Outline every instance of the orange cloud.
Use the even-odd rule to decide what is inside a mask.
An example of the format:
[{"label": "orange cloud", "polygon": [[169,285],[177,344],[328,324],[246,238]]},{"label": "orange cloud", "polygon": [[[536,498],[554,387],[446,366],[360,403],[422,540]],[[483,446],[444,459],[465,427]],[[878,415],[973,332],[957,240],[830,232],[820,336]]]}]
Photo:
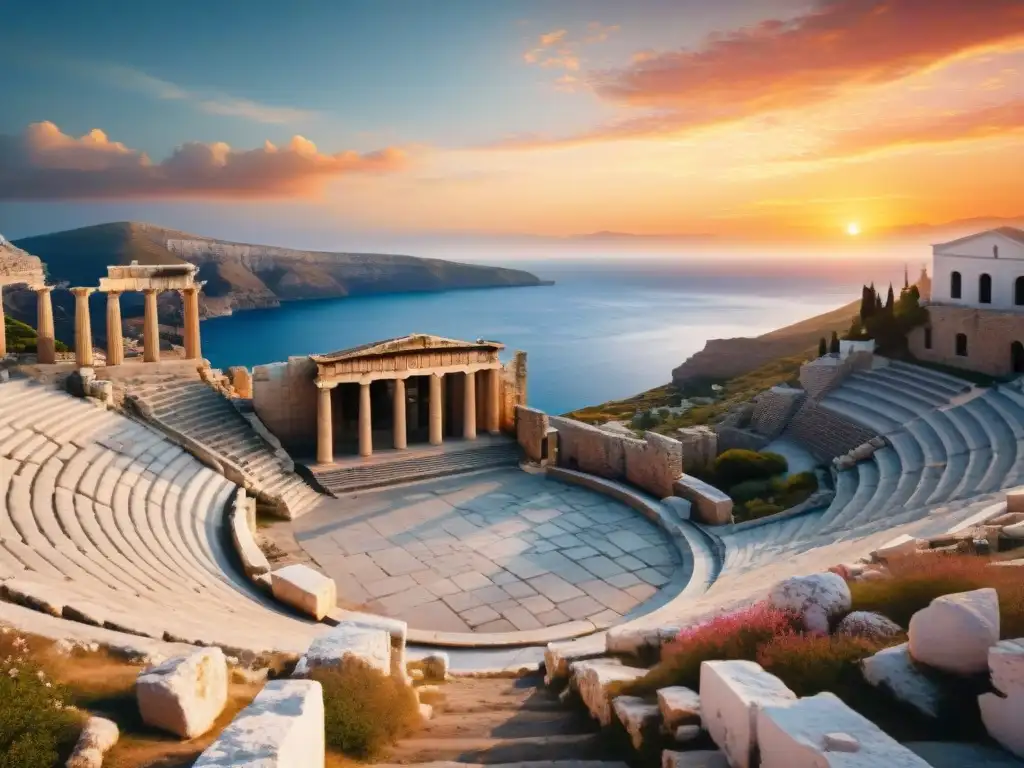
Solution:
[{"label": "orange cloud", "polygon": [[515,138],[499,142],[498,146],[537,147],[676,133],[788,109],[812,106],[845,95],[854,89],[888,84],[970,53],[1009,47],[1024,41],[1024,3],[1019,0],[987,0],[983,5],[971,0],[818,0],[812,11],[789,21],[769,20],[749,28],[710,36],[699,49],[668,52],[639,51],[625,68],[590,73],[585,79],[597,96],[614,103],[651,110],[636,117],[628,117],[572,136]]},{"label": "orange cloud", "polygon": [[834,135],[824,153],[827,156],[849,156],[916,146],[970,140],[976,140],[1024,133],[1024,100],[1017,100],[972,111],[938,114],[894,124],[878,126]]},{"label": "orange cloud", "polygon": [[308,195],[317,191],[326,180],[346,174],[392,172],[406,167],[408,158],[402,149],[391,147],[365,154],[349,151],[332,154],[321,153],[313,142],[296,135],[286,146],[278,147],[268,141],[259,149],[237,150],[222,142],[210,143],[189,142],[180,146],[166,159],[156,164],[144,153],[111,140],[98,128],[78,138],[66,135],[52,121],[30,124],[20,136],[0,135],[0,200],[25,200],[140,197],[255,198]]},{"label": "orange cloud", "polygon": [[[587,25],[585,36],[579,39],[572,38],[566,29],[559,29],[540,35],[534,45],[522,55],[526,63],[548,68],[563,69],[573,72],[579,71],[581,67],[580,49],[585,46],[604,42],[610,35],[619,30],[618,25],[605,25],[599,22],[592,22]],[[560,78],[555,85],[561,90],[565,90],[565,78]]]}]

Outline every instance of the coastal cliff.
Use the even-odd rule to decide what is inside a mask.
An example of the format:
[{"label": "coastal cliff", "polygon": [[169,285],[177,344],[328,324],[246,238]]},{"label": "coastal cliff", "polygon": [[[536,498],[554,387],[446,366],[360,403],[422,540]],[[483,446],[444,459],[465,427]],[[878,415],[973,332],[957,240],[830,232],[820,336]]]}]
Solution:
[{"label": "coastal cliff", "polygon": [[43,282],[44,274],[43,265],[39,258],[17,247],[0,235],[0,285],[21,283],[34,284]]},{"label": "coastal cliff", "polygon": [[[399,255],[310,251],[226,241],[135,222],[117,222],[22,239],[14,244],[45,262],[51,281],[74,285],[95,285],[108,265],[127,264],[134,260],[142,264],[192,263],[199,266],[199,279],[207,282],[201,298],[201,312],[204,318],[227,314],[237,310],[278,306],[283,301],[332,298],[373,294],[493,287],[533,286],[545,283],[526,271]],[[166,310],[170,313],[174,298],[169,296]]]},{"label": "coastal cliff", "polygon": [[829,337],[833,331],[842,332],[848,329],[859,308],[859,300],[834,310],[756,337],[744,337],[708,340],[703,349],[692,356],[672,371],[672,381],[677,387],[694,380],[724,380],[745,374],[773,360],[799,354],[812,348],[822,336]]}]

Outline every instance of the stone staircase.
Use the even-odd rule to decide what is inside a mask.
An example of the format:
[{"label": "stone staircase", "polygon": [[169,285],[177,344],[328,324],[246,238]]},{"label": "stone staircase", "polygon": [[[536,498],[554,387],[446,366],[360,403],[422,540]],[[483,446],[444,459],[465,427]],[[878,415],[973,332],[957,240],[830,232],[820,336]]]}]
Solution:
[{"label": "stone staircase", "polygon": [[309,469],[318,483],[334,496],[361,490],[382,487],[399,483],[461,474],[498,467],[518,465],[520,457],[518,444],[514,440],[501,438],[485,438],[476,443],[470,442],[446,445],[437,448],[417,447],[401,454],[377,455],[364,462],[354,462],[347,465],[335,465],[322,469],[312,465]]},{"label": "stone staircase", "polygon": [[824,407],[819,403],[808,399],[796,412],[781,435],[806,446],[817,459],[826,461],[843,454],[874,437],[878,432],[871,428]]},{"label": "stone staircase", "polygon": [[292,519],[304,513],[320,500],[320,495],[294,472],[294,464],[280,446],[271,444],[266,436],[260,434],[244,413],[246,402],[237,408],[232,400],[204,382],[168,374],[125,380],[119,383],[125,390],[127,399],[141,415],[173,434],[184,436],[240,470],[246,486],[264,502],[276,506],[282,516]]},{"label": "stone staircase", "polygon": [[419,765],[446,766],[531,764],[539,768],[625,768],[625,762],[615,762],[618,750],[585,712],[568,710],[560,703],[556,694],[546,688],[539,673],[514,678],[457,678],[441,687],[443,700],[435,704],[434,715],[413,737],[403,740],[394,747],[384,765]]}]

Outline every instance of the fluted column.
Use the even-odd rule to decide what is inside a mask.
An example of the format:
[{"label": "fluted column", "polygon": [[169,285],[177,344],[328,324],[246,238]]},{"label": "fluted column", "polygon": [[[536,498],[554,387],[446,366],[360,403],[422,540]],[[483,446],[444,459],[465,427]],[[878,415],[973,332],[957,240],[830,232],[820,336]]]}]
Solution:
[{"label": "fluted column", "polygon": [[70,289],[76,300],[75,315],[75,342],[76,364],[78,368],[93,366],[93,353],[91,321],[89,310],[89,296],[97,289],[84,287],[78,287]]},{"label": "fluted column", "polygon": [[157,303],[158,290],[154,289],[144,289],[144,296],[144,362],[160,362],[160,346]]},{"label": "fluted column", "polygon": [[443,431],[441,377],[435,374],[429,377],[429,444],[434,445],[441,445],[443,440]]},{"label": "fluted column", "polygon": [[55,338],[51,294],[52,286],[45,286],[36,289],[37,297],[37,359],[40,364],[54,364],[56,355]]},{"label": "fluted column", "polygon": [[122,320],[120,304],[120,291],[107,291],[106,323],[107,345],[107,366],[115,366],[123,364],[124,354],[122,331]]},{"label": "fluted column", "polygon": [[318,383],[317,436],[317,462],[321,464],[328,464],[333,463],[333,434],[332,411],[332,388],[328,386],[323,386]]},{"label": "fluted column", "polygon": [[476,429],[476,377],[474,372],[466,373],[463,390],[463,438],[470,440],[475,440],[477,436]]},{"label": "fluted column", "polygon": [[405,449],[407,444],[406,401],[406,383],[404,379],[397,379],[394,381],[393,402],[393,423],[394,437],[393,441],[395,449]]},{"label": "fluted column", "polygon": [[359,437],[359,455],[365,457],[371,456],[373,451],[372,440],[372,419],[370,389],[370,383],[361,383],[360,388],[360,395],[358,419]]},{"label": "fluted column", "polygon": [[3,300],[2,296],[3,290],[3,285],[0,283],[0,359],[7,355],[6,334],[3,307]]},{"label": "fluted column", "polygon": [[490,434],[495,435],[500,433],[500,373],[498,369],[491,369],[487,371],[487,385],[488,389],[486,401],[486,429]]},{"label": "fluted column", "polygon": [[194,360],[201,358],[201,346],[199,324],[199,304],[197,287],[182,290],[184,323],[185,332],[184,337],[186,359]]}]

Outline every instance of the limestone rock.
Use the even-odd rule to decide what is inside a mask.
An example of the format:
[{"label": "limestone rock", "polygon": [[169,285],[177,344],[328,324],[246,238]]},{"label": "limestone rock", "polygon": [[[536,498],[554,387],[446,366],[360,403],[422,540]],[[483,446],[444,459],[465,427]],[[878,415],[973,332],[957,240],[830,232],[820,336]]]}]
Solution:
[{"label": "limestone rock", "polygon": [[1015,513],[1024,512],[1024,487],[1020,487],[1006,492],[1006,513]]},{"label": "limestone rock", "polygon": [[676,728],[673,734],[674,741],[679,744],[687,744],[699,738],[703,732],[701,727],[697,725],[683,725]]},{"label": "limestone rock", "polygon": [[73,751],[66,764],[66,768],[101,768],[104,754],[110,750],[117,742],[119,738],[119,729],[115,723],[107,719],[99,717],[89,717],[82,729]]},{"label": "limestone rock", "polygon": [[978,699],[982,721],[989,736],[1010,752],[1020,758],[1024,758],[1024,691],[1016,691],[1005,698],[993,693],[982,694]]},{"label": "limestone rock", "polygon": [[698,693],[688,688],[681,686],[673,686],[660,689],[657,692],[658,703],[665,727],[671,732],[681,725],[701,724],[701,702]]},{"label": "limestone rock", "polygon": [[195,762],[193,768],[301,768],[323,766],[325,762],[324,712],[322,687],[318,682],[307,680],[276,680],[267,684],[249,706],[245,708]]},{"label": "limestone rock", "polygon": [[842,618],[836,630],[837,634],[866,637],[876,639],[892,638],[899,635],[904,631],[900,626],[883,615],[871,612],[861,611],[855,611]]},{"label": "limestone rock", "polygon": [[851,709],[833,694],[826,692],[810,697],[764,705],[757,714],[757,736],[762,768],[826,768],[832,766],[847,768],[931,768],[925,761],[890,737],[870,721]]},{"label": "limestone rock", "polygon": [[431,720],[433,716],[433,707],[429,704],[423,703],[419,703],[418,707],[420,715],[423,721],[427,721]]},{"label": "limestone rock", "polygon": [[664,750],[662,754],[662,768],[729,768],[729,763],[724,753],[713,750],[689,751],[683,752]]},{"label": "limestone rock", "polygon": [[986,588],[969,592],[947,595],[937,598],[927,607],[914,614],[908,627],[909,649],[913,659],[943,671],[960,674],[973,674],[987,669],[989,649],[999,641],[999,614],[998,595],[994,589]]},{"label": "limestone rock", "polygon": [[657,732],[661,717],[658,705],[649,703],[637,696],[618,696],[611,702],[616,716],[630,736],[633,748],[638,751],[642,749],[646,740]]},{"label": "limestone rock", "polygon": [[136,682],[136,695],[142,720],[147,724],[187,739],[193,738],[207,732],[223,710],[227,700],[228,682],[227,664],[223,653],[217,646],[200,650],[187,656],[174,658],[141,673]]},{"label": "limestone rock", "polygon": [[293,677],[304,677],[314,668],[341,666],[346,657],[354,657],[386,675],[391,675],[391,648],[390,637],[386,631],[347,622],[342,622],[331,630],[317,637],[311,644],[293,672]]},{"label": "limestone rock", "polygon": [[908,535],[901,535],[886,543],[883,546],[871,553],[872,559],[884,562],[886,560],[908,555],[915,553],[923,544],[920,540]]},{"label": "limestone rock", "polygon": [[690,501],[676,496],[670,496],[662,500],[663,504],[672,510],[678,519],[683,521],[691,519],[692,505]]},{"label": "limestone rock", "polygon": [[850,610],[852,599],[848,585],[842,577],[834,573],[825,572],[808,576],[790,578],[775,585],[769,593],[768,600],[775,608],[796,613],[802,617],[805,628],[811,632],[828,634],[831,620]]},{"label": "limestone rock", "polygon": [[582,661],[573,664],[573,680],[584,704],[593,716],[603,726],[610,726],[612,715],[608,686],[614,682],[630,682],[644,676],[648,670],[626,666],[616,663],[610,663],[604,660]]},{"label": "limestone rock", "polygon": [[990,648],[988,655],[988,664],[993,686],[999,691],[1007,695],[1017,690],[1024,691],[1024,638],[1002,641]]},{"label": "limestone rock", "polygon": [[721,525],[731,523],[733,518],[733,501],[726,493],[692,476],[684,474],[673,485],[674,494],[691,502],[691,515],[700,522],[710,525]]},{"label": "limestone rock", "polygon": [[275,598],[320,621],[336,606],[336,587],[334,581],[305,565],[293,564],[277,570],[271,573],[273,594]]},{"label": "limestone rock", "polygon": [[926,676],[915,666],[909,652],[909,645],[906,643],[885,649],[861,661],[862,672],[868,684],[886,689],[897,699],[912,707],[928,717],[938,717],[942,699],[942,692],[938,684]]},{"label": "limestone rock", "polygon": [[1019,522],[1003,527],[1000,532],[1007,537],[1016,540],[1024,539],[1024,522]]},{"label": "limestone rock", "polygon": [[768,673],[757,663],[746,661],[709,661],[701,664],[700,683],[700,695],[705,726],[714,742],[725,754],[733,768],[750,768],[757,743],[757,711],[764,706],[792,701],[797,696],[776,677]]}]

